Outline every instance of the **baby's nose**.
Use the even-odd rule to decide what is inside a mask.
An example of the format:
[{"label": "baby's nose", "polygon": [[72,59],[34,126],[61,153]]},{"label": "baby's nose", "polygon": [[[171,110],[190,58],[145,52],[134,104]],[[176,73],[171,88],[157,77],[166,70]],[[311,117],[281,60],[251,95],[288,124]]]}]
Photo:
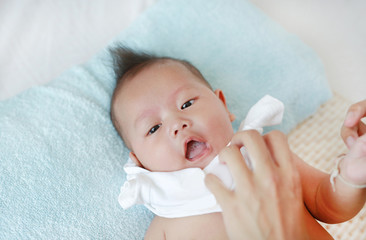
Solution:
[{"label": "baby's nose", "polygon": [[183,125],[178,128],[176,130],[175,128],[174,135],[177,135],[179,131],[183,130],[184,129],[187,127],[187,124],[181,124]]},{"label": "baby's nose", "polygon": [[189,121],[187,120],[179,119],[181,120],[178,120],[174,123],[173,124],[171,131],[171,135],[173,136],[177,136],[180,132],[189,127],[190,125]]}]

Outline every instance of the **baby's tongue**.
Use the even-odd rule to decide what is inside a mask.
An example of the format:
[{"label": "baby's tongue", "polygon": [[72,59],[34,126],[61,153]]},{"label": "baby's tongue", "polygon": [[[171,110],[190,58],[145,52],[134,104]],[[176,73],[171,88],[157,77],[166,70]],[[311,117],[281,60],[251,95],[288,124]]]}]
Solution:
[{"label": "baby's tongue", "polygon": [[202,152],[206,149],[206,145],[205,143],[192,140],[193,141],[188,142],[187,147],[186,158],[189,159],[193,159],[198,156],[199,156],[201,152]]}]

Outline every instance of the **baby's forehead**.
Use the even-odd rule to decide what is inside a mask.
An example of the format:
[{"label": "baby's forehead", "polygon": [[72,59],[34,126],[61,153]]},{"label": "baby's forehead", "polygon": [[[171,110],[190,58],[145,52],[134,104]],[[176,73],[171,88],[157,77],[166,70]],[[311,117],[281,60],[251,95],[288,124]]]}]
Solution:
[{"label": "baby's forehead", "polygon": [[[128,73],[121,79],[121,83],[119,87],[121,89],[130,83],[135,81],[139,81],[139,82],[147,80],[148,82],[152,78],[158,76],[162,76],[168,72],[173,72],[179,75],[183,78],[193,79],[189,76],[195,76],[196,78],[201,78],[201,76],[197,76],[190,68],[183,63],[177,60],[171,59],[161,59],[144,65],[132,70],[132,72]],[[198,83],[202,80],[198,79]]]},{"label": "baby's forehead", "polygon": [[[156,59],[153,61],[133,69],[131,73],[127,73],[122,82],[122,84],[132,81],[138,77],[140,81],[145,79],[149,79],[152,75],[156,76],[159,74],[163,74],[167,73],[164,70],[177,73],[179,75],[183,78],[195,79],[197,82],[202,83],[208,87],[209,89],[213,90],[211,86],[198,69],[190,63],[183,60],[173,59],[167,58],[165,59]],[[142,75],[145,77],[140,77]]]},{"label": "baby's forehead", "polygon": [[[156,76],[160,72],[162,75],[161,70],[172,68],[178,68],[186,70],[184,71],[189,71],[189,69],[181,63],[179,61],[170,59],[159,59],[148,63],[142,64],[141,66],[137,66],[129,71],[121,78],[120,82],[117,86],[118,90],[117,90],[119,95],[120,94],[120,90],[130,83],[136,81],[142,81],[146,79],[149,80],[151,75],[152,76]],[[143,77],[140,76],[145,76]]]},{"label": "baby's forehead", "polygon": [[137,66],[135,70],[131,70],[133,71],[132,75],[127,73],[126,80],[129,80],[134,78],[138,75],[139,75],[148,71],[153,72],[154,72],[154,74],[160,70],[165,69],[169,69],[174,68],[182,70],[188,72],[192,73],[190,69],[183,63],[178,60],[172,59],[157,59],[155,60],[147,63],[140,66]]},{"label": "baby's forehead", "polygon": [[128,73],[122,78],[120,83],[117,86],[115,92],[115,98],[119,98],[119,96],[123,96],[126,93],[130,91],[138,91],[140,84],[144,84],[145,80],[149,81],[155,77],[156,78],[160,74],[162,75],[166,72],[163,70],[173,71],[178,74],[180,73],[186,75],[195,74],[190,71],[190,69],[178,60],[170,59],[160,59],[140,67],[138,69],[134,69],[132,73]]}]

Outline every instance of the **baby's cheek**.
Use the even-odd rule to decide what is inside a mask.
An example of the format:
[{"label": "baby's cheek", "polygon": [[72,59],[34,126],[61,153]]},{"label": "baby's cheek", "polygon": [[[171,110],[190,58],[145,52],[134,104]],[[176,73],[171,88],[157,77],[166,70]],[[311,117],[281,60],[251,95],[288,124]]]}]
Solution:
[{"label": "baby's cheek", "polygon": [[215,122],[214,120],[211,126],[212,132],[214,136],[220,144],[220,147],[225,147],[230,141],[234,134],[232,127],[230,122],[223,120],[220,121],[216,120]]},{"label": "baby's cheek", "polygon": [[150,148],[150,151],[146,151],[145,159],[149,159],[148,161],[151,169],[155,171],[174,171],[179,169],[179,160],[182,156],[178,156],[176,151],[173,150],[169,144],[162,144],[154,148]]}]

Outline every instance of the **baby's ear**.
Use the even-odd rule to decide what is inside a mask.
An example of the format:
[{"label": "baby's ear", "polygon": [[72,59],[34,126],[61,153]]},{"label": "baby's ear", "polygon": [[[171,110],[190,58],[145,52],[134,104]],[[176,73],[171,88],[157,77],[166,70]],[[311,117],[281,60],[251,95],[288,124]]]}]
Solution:
[{"label": "baby's ear", "polygon": [[134,163],[139,167],[143,167],[141,163],[137,158],[135,154],[132,152],[131,153],[130,151],[129,156]]},{"label": "baby's ear", "polygon": [[217,97],[221,100],[225,107],[231,122],[233,122],[235,119],[235,115],[229,111],[228,107],[226,103],[226,99],[222,90],[220,89],[216,89],[214,92]]}]

